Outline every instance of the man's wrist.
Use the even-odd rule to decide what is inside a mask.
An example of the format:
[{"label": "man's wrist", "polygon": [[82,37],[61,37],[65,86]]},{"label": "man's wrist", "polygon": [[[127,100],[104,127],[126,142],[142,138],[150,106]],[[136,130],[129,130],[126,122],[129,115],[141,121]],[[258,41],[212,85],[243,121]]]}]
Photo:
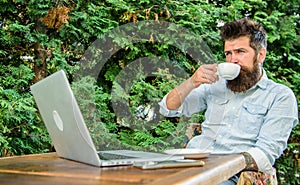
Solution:
[{"label": "man's wrist", "polygon": [[243,152],[240,154],[242,154],[245,160],[245,165],[247,166],[243,169],[246,171],[258,171],[258,167],[255,161],[252,156],[248,153],[247,152]]},{"label": "man's wrist", "polygon": [[198,82],[198,83],[194,80],[194,76],[191,77],[187,80],[191,82],[189,83],[193,85],[191,86],[194,88],[197,88],[198,87],[202,84]]}]

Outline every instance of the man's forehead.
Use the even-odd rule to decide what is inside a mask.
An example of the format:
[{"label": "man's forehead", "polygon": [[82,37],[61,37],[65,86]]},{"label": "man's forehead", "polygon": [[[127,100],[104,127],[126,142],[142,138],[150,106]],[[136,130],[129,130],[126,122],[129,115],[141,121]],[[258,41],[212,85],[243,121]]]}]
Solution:
[{"label": "man's forehead", "polygon": [[224,49],[225,51],[229,50],[233,50],[246,49],[250,47],[250,42],[249,37],[240,37],[236,39],[226,40],[224,44]]}]

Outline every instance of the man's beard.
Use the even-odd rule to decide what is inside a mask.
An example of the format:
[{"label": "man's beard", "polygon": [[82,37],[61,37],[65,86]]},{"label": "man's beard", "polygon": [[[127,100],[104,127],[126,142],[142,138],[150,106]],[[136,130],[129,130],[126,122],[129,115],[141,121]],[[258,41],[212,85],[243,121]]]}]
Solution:
[{"label": "man's beard", "polygon": [[259,81],[260,73],[261,75],[260,70],[261,70],[257,60],[255,58],[254,60],[253,68],[252,70],[248,68],[242,67],[241,70],[240,74],[235,79],[231,80],[227,80],[227,87],[234,92],[244,92],[246,91],[256,84]]}]

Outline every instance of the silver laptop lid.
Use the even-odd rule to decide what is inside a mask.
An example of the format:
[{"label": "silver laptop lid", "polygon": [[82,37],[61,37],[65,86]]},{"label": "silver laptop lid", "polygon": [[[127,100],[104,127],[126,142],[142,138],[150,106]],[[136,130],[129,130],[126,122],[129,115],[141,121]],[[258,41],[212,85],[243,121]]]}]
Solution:
[{"label": "silver laptop lid", "polygon": [[100,161],[94,145],[81,113],[79,107],[73,94],[67,78],[63,70],[60,70],[37,83],[31,86],[31,91],[34,97],[41,115],[52,140],[58,156],[68,159],[74,160],[97,166],[101,166],[101,161]]}]

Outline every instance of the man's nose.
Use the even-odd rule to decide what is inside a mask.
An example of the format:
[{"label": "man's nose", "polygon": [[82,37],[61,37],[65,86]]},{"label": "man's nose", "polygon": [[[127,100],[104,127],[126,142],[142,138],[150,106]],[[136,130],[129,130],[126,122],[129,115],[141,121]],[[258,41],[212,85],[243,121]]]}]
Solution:
[{"label": "man's nose", "polygon": [[228,58],[228,62],[234,63],[238,63],[238,59],[235,53],[232,53]]}]

